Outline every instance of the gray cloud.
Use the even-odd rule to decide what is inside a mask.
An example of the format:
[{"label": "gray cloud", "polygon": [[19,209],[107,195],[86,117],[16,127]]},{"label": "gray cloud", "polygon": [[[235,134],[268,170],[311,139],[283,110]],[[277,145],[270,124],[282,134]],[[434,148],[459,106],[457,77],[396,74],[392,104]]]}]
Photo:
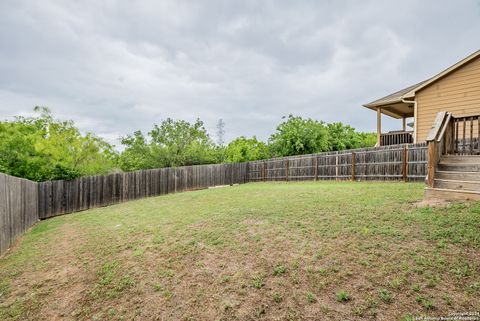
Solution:
[{"label": "gray cloud", "polygon": [[[284,115],[291,113],[322,120],[346,122],[361,130],[373,131],[375,127],[375,114],[360,105],[429,77],[479,48],[480,20],[480,2],[463,0],[454,2],[418,1],[253,1],[230,2],[220,1],[143,1],[135,4],[129,1],[7,1],[0,2],[0,117],[8,118],[18,114],[30,114],[34,105],[49,105],[58,117],[73,119],[83,131],[93,131],[117,144],[116,138],[138,129],[146,131],[155,123],[167,117],[190,120],[201,117],[214,137],[216,120],[225,119],[227,140],[240,135],[253,136],[266,139]],[[397,129],[401,122],[385,118],[386,129]]]}]

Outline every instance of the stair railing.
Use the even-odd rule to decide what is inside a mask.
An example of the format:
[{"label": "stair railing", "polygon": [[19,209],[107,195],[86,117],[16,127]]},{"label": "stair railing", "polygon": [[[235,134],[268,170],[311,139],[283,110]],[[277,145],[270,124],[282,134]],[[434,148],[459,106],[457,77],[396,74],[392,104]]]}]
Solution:
[{"label": "stair railing", "polygon": [[454,118],[450,112],[443,111],[438,113],[426,140],[428,149],[428,172],[426,182],[429,187],[433,187],[434,184],[435,174],[438,164],[442,155],[454,153],[455,143],[454,131],[455,125]]},{"label": "stair railing", "polygon": [[480,146],[479,142],[480,138],[480,115],[470,115],[464,116],[454,117],[454,153],[464,155],[476,155],[480,154]]}]

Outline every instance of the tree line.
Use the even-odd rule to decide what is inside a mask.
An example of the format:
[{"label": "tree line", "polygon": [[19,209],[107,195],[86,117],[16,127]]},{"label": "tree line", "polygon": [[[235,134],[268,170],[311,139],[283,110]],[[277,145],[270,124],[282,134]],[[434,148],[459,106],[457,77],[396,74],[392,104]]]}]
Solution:
[{"label": "tree line", "polygon": [[37,181],[64,179],[73,179],[81,176],[144,169],[230,162],[244,162],[279,157],[374,146],[376,142],[376,134],[359,132],[350,126],[340,123],[330,123],[292,115],[285,117],[265,143],[255,137],[238,137],[227,144],[223,143],[224,123],[220,120],[218,128],[222,136],[216,144],[205,128],[204,123],[199,119],[192,123],[182,120],[166,119],[157,124],[147,133],[136,131],[119,139],[124,150],[118,152],[114,146],[92,133],[82,134],[72,120],[64,121],[55,119],[47,107],[35,107],[36,116],[30,117],[17,116],[11,121],[0,121],[0,172]]}]

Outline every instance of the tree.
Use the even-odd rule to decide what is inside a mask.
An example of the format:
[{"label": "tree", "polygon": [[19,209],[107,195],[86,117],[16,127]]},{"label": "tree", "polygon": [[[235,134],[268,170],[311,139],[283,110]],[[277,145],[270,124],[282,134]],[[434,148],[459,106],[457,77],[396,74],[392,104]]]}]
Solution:
[{"label": "tree", "polygon": [[368,132],[362,132],[360,133],[359,133],[361,144],[360,148],[361,147],[373,147],[376,145],[377,141],[377,135],[376,133]]},{"label": "tree", "polygon": [[60,179],[72,179],[82,175],[105,174],[114,169],[116,154],[112,146],[100,138],[90,133],[82,135],[71,120],[63,121],[54,119],[49,109],[45,107],[37,107],[33,110],[39,114],[37,117],[16,117],[14,121],[6,121],[0,122],[0,171],[16,176],[38,181]]},{"label": "tree", "polygon": [[207,132],[202,121],[198,119],[192,124],[186,121],[168,118],[159,125],[154,125],[152,130],[148,134],[148,138],[144,137],[141,132],[136,132],[121,139],[122,145],[126,146],[119,158],[119,163],[122,169],[127,171],[140,169],[153,168],[183,166],[201,164],[214,163],[217,158],[215,146]]},{"label": "tree", "polygon": [[357,148],[362,147],[362,140],[359,134],[355,130],[354,128],[348,125],[345,125],[340,122],[327,124],[327,128],[329,133],[329,145],[331,150],[337,151],[341,150]]},{"label": "tree", "polygon": [[286,156],[316,153],[330,150],[329,134],[325,123],[320,121],[310,119],[304,119],[298,116],[294,116],[290,114],[287,119],[287,120],[278,125],[275,133],[270,136],[269,141],[269,145],[273,154],[276,156]]},{"label": "tree", "polygon": [[237,138],[228,144],[225,151],[226,157],[226,162],[239,162],[252,161],[256,160],[265,159],[269,157],[269,152],[268,148],[266,144],[260,141],[258,141],[256,137],[248,138],[242,136]]},{"label": "tree", "polygon": [[118,158],[118,164],[121,169],[125,171],[133,171],[139,169],[155,168],[159,164],[159,160],[155,160],[155,159],[151,151],[151,147],[147,140],[144,136],[141,131],[136,131],[131,135],[121,138],[121,144],[127,147],[120,154]]}]

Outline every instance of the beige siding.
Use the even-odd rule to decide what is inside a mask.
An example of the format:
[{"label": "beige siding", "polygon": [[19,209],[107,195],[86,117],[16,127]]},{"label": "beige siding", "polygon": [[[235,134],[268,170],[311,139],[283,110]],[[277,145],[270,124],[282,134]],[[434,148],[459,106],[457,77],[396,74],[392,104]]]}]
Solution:
[{"label": "beige siding", "polygon": [[476,114],[480,114],[480,56],[460,68],[416,93],[417,109],[417,142],[424,141],[434,121],[437,112],[442,111],[447,111],[451,112],[456,116]]}]

